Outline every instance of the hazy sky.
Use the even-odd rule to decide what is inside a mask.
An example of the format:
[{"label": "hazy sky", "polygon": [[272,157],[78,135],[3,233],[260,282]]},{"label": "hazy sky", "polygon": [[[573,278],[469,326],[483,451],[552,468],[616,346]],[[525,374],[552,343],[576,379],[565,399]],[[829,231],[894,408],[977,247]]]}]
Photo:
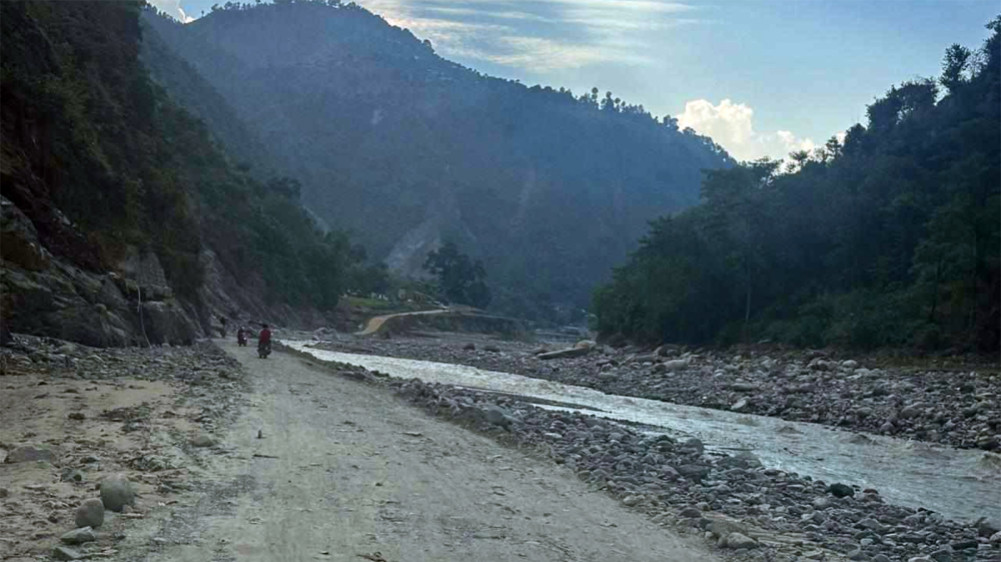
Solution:
[{"label": "hazy sky", "polygon": [[[491,75],[582,91],[596,86],[634,104],[642,104],[655,115],[674,114],[681,124],[711,136],[738,158],[783,157],[791,150],[813,147],[865,118],[865,106],[893,85],[912,78],[938,75],[944,49],[954,42],[977,48],[988,35],[983,25],[1001,11],[998,0],[688,0],[675,2],[655,0],[358,0],[359,4],[431,42],[440,55]],[[200,17],[215,0],[153,0],[154,4],[179,18]]]}]

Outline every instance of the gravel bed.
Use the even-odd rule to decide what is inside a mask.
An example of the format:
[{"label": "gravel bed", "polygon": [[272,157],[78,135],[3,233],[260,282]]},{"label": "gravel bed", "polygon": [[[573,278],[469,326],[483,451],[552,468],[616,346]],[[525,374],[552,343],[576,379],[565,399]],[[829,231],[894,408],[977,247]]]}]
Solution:
[{"label": "gravel bed", "polygon": [[699,535],[734,560],[853,560],[926,562],[997,560],[1001,557],[1001,534],[998,521],[983,519],[972,525],[947,520],[935,512],[886,504],[876,489],[861,489],[842,483],[820,481],[775,469],[765,469],[754,455],[746,451],[735,455],[708,452],[698,439],[679,441],[663,435],[651,435],[590,415],[546,410],[520,400],[446,385],[396,379],[352,365],[326,364],[340,375],[388,386],[406,400],[436,416],[446,418],[523,449],[533,450],[573,469],[581,479],[621,500],[625,505],[642,511],[664,526]]},{"label": "gravel bed", "polygon": [[951,446],[996,451],[1001,450],[1001,375],[996,364],[971,364],[951,359],[921,360],[921,367],[892,367],[877,359],[836,357],[823,351],[745,351],[693,350],[666,346],[653,351],[597,346],[582,356],[542,360],[537,353],[543,350],[559,350],[562,346],[495,340],[464,334],[452,334],[441,338],[352,339],[324,343],[328,349],[461,364],[592,388],[602,392],[768,416]]}]

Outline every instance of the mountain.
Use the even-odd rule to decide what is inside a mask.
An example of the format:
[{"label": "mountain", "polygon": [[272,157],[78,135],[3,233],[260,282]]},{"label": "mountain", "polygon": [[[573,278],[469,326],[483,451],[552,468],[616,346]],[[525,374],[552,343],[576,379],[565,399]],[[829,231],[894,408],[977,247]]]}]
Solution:
[{"label": "mountain", "polygon": [[[189,63],[219,94],[273,157],[266,160],[302,181],[304,203],[323,220],[350,228],[374,255],[402,274],[418,275],[428,253],[450,240],[485,265],[498,310],[550,318],[587,305],[591,288],[622,260],[652,218],[696,204],[703,170],[731,166],[732,160],[719,146],[689,130],[679,131],[673,119],[655,120],[640,106],[628,105],[610,96],[600,100],[596,91],[583,95],[488,77],[437,56],[431,45],[356,5],[298,1],[254,6],[231,4],[187,25],[147,11],[146,23],[172,51]],[[185,81],[149,60],[155,78],[195,113],[203,113],[182,93]]]},{"label": "mountain", "polygon": [[[2,51],[2,136],[0,164],[3,266],[0,278],[0,330],[49,335],[93,345],[119,345],[131,343],[188,342],[212,331],[219,316],[287,323],[319,322],[333,307],[354,271],[363,269],[345,234],[321,231],[299,203],[299,185],[293,180],[254,172],[233,162],[203,123],[178,106],[152,79],[139,57],[143,44],[140,2],[11,2],[0,3]],[[248,133],[236,146],[246,154],[265,153]],[[219,136],[243,136],[238,127]]]},{"label": "mountain", "polygon": [[939,80],[916,80],[894,87],[867,108],[868,124],[850,127],[843,143],[832,138],[822,150],[794,155],[789,169],[780,175],[776,163],[760,162],[709,173],[703,186],[703,203],[679,215],[658,220],[628,262],[614,273],[614,281],[597,291],[594,307],[602,333],[644,340],[701,343],[769,340],[809,346],[906,347],[934,350],[997,352],[1001,337],[1001,81],[1001,19],[988,23],[991,35],[978,51],[955,45],[947,50]]}]

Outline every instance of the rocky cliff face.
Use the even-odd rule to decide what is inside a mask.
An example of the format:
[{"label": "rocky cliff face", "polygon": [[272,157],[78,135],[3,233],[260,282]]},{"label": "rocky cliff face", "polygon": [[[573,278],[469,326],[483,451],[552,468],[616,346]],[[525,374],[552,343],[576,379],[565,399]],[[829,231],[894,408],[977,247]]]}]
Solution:
[{"label": "rocky cliff face", "polygon": [[[10,200],[1,198],[2,223],[0,243],[2,266],[0,277],[0,307],[3,311],[2,320],[6,328],[15,331],[55,337],[101,347],[144,343],[190,343],[197,337],[205,335],[207,326],[202,323],[191,306],[185,306],[175,298],[163,278],[162,269],[152,253],[137,261],[146,267],[131,267],[119,272],[109,271],[101,273],[85,270],[52,254],[39,240],[37,231],[31,220]],[[149,270],[160,270],[160,279],[149,275]]]}]

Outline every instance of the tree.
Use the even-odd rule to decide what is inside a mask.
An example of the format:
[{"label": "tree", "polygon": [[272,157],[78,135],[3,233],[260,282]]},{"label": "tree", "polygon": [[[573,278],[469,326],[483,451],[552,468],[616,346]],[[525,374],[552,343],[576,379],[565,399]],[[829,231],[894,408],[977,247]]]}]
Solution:
[{"label": "tree", "polygon": [[946,51],[943,62],[943,69],[940,82],[950,92],[954,91],[958,85],[962,83],[965,79],[965,74],[968,68],[972,52],[969,49],[958,44],[952,44]]},{"label": "tree", "polygon": [[489,304],[491,297],[489,290],[484,282],[486,274],[485,269],[480,261],[472,262],[468,256],[460,252],[454,242],[448,241],[439,249],[430,253],[425,261],[424,269],[433,275],[437,277],[438,289],[440,297],[449,302],[461,303],[483,308]]}]

